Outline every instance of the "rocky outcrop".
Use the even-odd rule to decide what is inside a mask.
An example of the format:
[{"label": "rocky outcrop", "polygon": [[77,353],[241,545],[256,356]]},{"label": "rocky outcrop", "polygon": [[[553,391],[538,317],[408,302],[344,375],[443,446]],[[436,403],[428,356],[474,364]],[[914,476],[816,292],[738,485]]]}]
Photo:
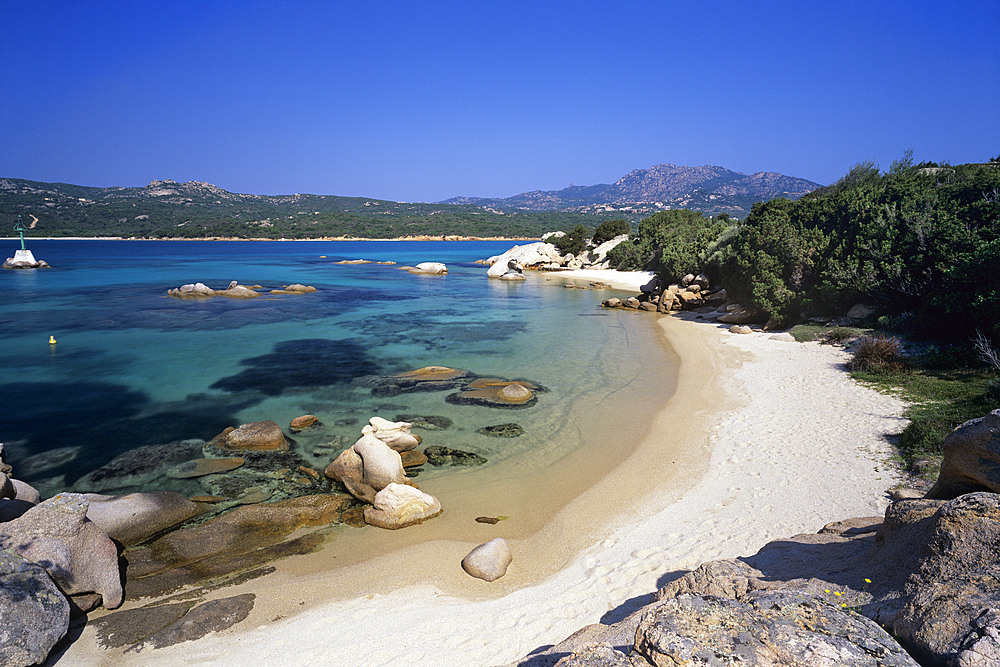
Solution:
[{"label": "rocky outcrop", "polygon": [[544,242],[538,242],[530,244],[515,246],[504,253],[490,258],[486,261],[490,266],[487,272],[488,277],[499,278],[512,270],[517,271],[517,267],[533,267],[545,265],[560,264],[562,257],[558,250],[553,244]]},{"label": "rocky outcrop", "polygon": [[[518,663],[522,665],[584,664],[611,665],[617,662],[571,662],[594,652],[586,645],[604,641],[622,655],[603,654],[606,661],[626,656],[636,665],[680,664],[687,660],[700,664],[915,665],[902,649],[926,667],[950,667],[998,664],[1000,650],[1000,498],[996,493],[978,492],[950,500],[922,499],[897,501],[888,507],[884,517],[862,517],[829,524],[816,534],[806,534],[768,543],[754,556],[709,562],[663,586],[657,593],[658,602],[611,626],[589,626],[561,644]],[[878,626],[889,629],[898,646]]]},{"label": "rocky outcrop", "polygon": [[17,519],[0,524],[0,548],[7,549],[44,568],[63,592],[67,594],[94,592],[101,594],[105,607],[112,608],[119,606],[122,601],[122,590],[117,547],[99,527],[87,518],[89,503],[81,494],[62,493],[57,495],[30,509]]},{"label": "rocky outcrop", "polygon": [[938,479],[926,497],[940,499],[951,499],[965,493],[984,491],[1000,492],[1000,408],[983,417],[965,422],[952,431],[946,438],[943,444],[944,455]]},{"label": "rocky outcrop", "polygon": [[186,585],[194,585],[244,572],[276,558],[296,553],[306,553],[320,544],[321,536],[309,534],[290,540],[285,540],[293,531],[305,527],[325,526],[341,520],[344,512],[355,504],[347,494],[318,494],[274,502],[241,506],[199,525],[182,528],[164,535],[143,548],[125,551],[128,562],[126,592],[129,599],[160,595]]},{"label": "rocky outcrop", "polygon": [[512,554],[508,544],[503,538],[497,538],[476,547],[461,561],[462,568],[470,575],[488,582],[495,581],[504,575],[512,560]]},{"label": "rocky outcrop", "polygon": [[188,500],[176,492],[168,491],[160,491],[112,496],[93,494],[85,494],[88,504],[87,517],[111,538],[126,546],[136,545],[157,534],[205,512],[205,506]]},{"label": "rocky outcrop", "polygon": [[410,451],[420,444],[420,438],[411,434],[411,423],[403,421],[391,422],[378,416],[370,418],[368,425],[362,428],[362,435],[372,435],[385,443],[392,449],[398,452]]},{"label": "rocky outcrop", "polygon": [[11,550],[0,548],[0,664],[10,667],[25,667],[43,663],[53,646],[64,637],[69,627],[70,605],[42,566],[27,560]]},{"label": "rocky outcrop", "polygon": [[373,503],[377,493],[391,483],[405,484],[406,479],[400,454],[372,434],[364,434],[357,442],[338,456],[324,471],[325,476],[343,484],[354,497],[367,503]]},{"label": "rocky outcrop", "polygon": [[[218,296],[241,299],[252,299],[262,295],[262,292],[255,291],[261,287],[240,285],[237,281],[231,281],[228,287],[222,290],[215,290],[200,282],[182,285],[178,288],[169,289],[167,294],[172,297],[184,299],[197,299],[210,298]],[[304,294],[317,291],[315,287],[298,284],[291,284],[278,289],[269,290],[271,294]]]}]

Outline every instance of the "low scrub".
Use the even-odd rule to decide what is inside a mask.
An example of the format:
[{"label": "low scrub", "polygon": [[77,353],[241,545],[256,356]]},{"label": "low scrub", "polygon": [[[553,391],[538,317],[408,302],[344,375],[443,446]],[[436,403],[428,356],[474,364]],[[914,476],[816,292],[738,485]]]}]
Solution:
[{"label": "low scrub", "polygon": [[905,367],[903,361],[902,346],[898,338],[875,335],[865,335],[856,340],[852,347],[852,358],[849,363],[849,370],[874,373],[892,373],[902,371]]}]

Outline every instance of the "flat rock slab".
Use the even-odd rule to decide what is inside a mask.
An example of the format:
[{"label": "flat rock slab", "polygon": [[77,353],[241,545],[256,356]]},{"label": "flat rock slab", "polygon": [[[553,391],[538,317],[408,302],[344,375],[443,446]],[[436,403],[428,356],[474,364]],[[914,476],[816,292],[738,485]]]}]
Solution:
[{"label": "flat rock slab", "polygon": [[128,646],[127,652],[133,652],[149,646],[159,648],[198,639],[209,633],[226,629],[245,619],[253,608],[256,595],[248,593],[198,604],[197,600],[167,604],[151,605],[110,614],[94,622],[99,645],[106,649]]}]

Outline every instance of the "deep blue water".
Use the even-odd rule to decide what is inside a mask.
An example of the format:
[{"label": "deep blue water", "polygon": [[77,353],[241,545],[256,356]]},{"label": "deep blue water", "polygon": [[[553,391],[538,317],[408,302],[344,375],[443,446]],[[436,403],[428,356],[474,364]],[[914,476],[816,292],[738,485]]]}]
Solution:
[{"label": "deep blue water", "polygon": [[[270,418],[286,428],[291,418],[311,412],[327,424],[327,437],[341,436],[349,447],[371,415],[393,419],[400,414],[442,415],[454,421],[452,429],[423,433],[424,441],[479,452],[494,462],[551,446],[554,435],[571,429],[573,404],[587,398],[593,402],[627,388],[637,370],[631,361],[607,364],[608,347],[626,346],[640,334],[626,331],[621,315],[600,310],[599,303],[609,292],[563,289],[560,282],[540,275],[520,284],[486,279],[486,267],[472,262],[506,251],[512,242],[253,242],[28,240],[27,247],[53,269],[0,271],[0,435],[15,475],[38,486],[44,495],[71,488],[76,479],[131,448],[190,438],[210,439],[227,426]],[[446,404],[440,392],[378,399],[356,382],[359,377],[395,373],[428,365],[455,366],[478,374],[532,380],[550,388],[535,407],[514,411]],[[261,297],[251,300],[180,300],[166,296],[168,289],[196,281],[221,290],[233,280],[270,289],[297,282],[317,287],[318,293]],[[386,264],[338,265],[343,258],[393,262],[403,265],[435,260],[448,264],[448,276],[417,276]],[[479,427],[511,421],[524,424],[528,433],[514,442],[476,435]],[[0,255],[11,256],[19,243],[8,240]],[[328,455],[311,461],[321,467]]]}]

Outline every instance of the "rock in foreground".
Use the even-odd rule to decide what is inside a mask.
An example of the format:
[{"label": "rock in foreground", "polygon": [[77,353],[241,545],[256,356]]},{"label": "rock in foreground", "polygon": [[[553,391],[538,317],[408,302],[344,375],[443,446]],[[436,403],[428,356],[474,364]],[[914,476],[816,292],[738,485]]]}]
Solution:
[{"label": "rock in foreground", "polygon": [[461,562],[462,568],[472,576],[490,582],[497,580],[505,574],[508,566],[512,561],[512,555],[508,543],[502,538],[496,538],[473,549]]}]

